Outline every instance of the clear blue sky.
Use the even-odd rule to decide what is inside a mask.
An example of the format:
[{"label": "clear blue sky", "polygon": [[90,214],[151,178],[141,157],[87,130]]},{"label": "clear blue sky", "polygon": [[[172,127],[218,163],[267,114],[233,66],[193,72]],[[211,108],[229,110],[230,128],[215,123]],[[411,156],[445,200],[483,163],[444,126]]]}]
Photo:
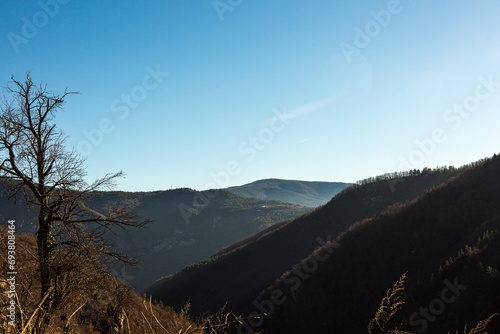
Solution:
[{"label": "clear blue sky", "polygon": [[118,189],[144,191],[184,187],[198,189],[241,184],[264,178],[276,178],[351,182],[371,176],[404,169],[464,164],[500,152],[500,43],[500,0],[426,0],[378,1],[220,0],[81,1],[77,0],[3,1],[0,16],[0,84],[5,86],[13,73],[20,80],[29,69],[35,81],[43,81],[57,93],[67,88],[82,93],[68,98],[65,111],[58,116],[57,123],[69,136],[68,144],[87,156],[89,181],[108,172],[123,170],[127,175],[119,184]]}]

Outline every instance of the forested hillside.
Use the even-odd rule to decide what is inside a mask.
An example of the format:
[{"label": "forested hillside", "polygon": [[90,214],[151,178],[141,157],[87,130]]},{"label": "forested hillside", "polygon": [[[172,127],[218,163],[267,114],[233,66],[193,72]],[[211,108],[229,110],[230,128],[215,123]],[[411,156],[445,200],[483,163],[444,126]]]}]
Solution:
[{"label": "forested hillside", "polygon": [[[442,333],[460,331],[466,324],[473,325],[500,310],[498,296],[500,281],[498,270],[500,263],[499,233],[500,223],[500,156],[495,156],[470,167],[455,178],[450,179],[447,184],[427,190],[424,194],[407,203],[393,205],[376,216],[359,222],[335,239],[336,249],[323,248],[295,265],[295,269],[287,272],[273,285],[259,296],[257,303],[269,300],[274,291],[282,291],[284,301],[280,306],[276,305],[259,328],[274,333],[309,333],[314,332],[363,333],[388,288],[403,274],[408,271],[405,296],[405,309],[398,315],[401,328],[411,332]],[[500,331],[499,322],[495,320],[490,329],[492,334]],[[255,311],[255,306],[248,303],[247,312]]]},{"label": "forested hillside", "polygon": [[146,290],[154,297],[179,310],[188,299],[194,314],[201,314],[206,311],[213,312],[220,308],[227,300],[229,308],[237,313],[245,309],[260,292],[271,284],[294,265],[328,240],[333,240],[353,224],[360,220],[379,214],[389,206],[398,203],[403,203],[420,195],[426,190],[448,181],[452,177],[457,175],[462,171],[452,168],[408,172],[405,177],[394,179],[387,175],[354,185],[340,193],[327,204],[310,213],[296,219],[282,222],[219,251],[211,258],[196,266],[192,266],[175,275],[160,280]]},{"label": "forested hillside", "polygon": [[[117,268],[116,274],[139,291],[166,274],[172,274],[193,263],[203,260],[222,248],[278,222],[296,217],[313,209],[275,201],[242,197],[225,190],[214,192],[199,192],[189,189],[177,189],[176,190],[149,192],[125,192],[111,191],[94,193],[86,205],[99,212],[106,213],[110,208],[124,206],[130,209],[139,216],[153,221],[142,229],[136,229],[128,232],[119,229],[115,232],[119,238],[115,241],[115,236],[110,234],[109,239],[116,243],[118,250],[143,261],[143,266],[137,270]],[[36,215],[24,206],[21,194],[11,200],[6,196],[5,183],[0,188],[0,202],[1,216],[5,219],[17,219],[19,231],[34,233],[36,229]]]}]

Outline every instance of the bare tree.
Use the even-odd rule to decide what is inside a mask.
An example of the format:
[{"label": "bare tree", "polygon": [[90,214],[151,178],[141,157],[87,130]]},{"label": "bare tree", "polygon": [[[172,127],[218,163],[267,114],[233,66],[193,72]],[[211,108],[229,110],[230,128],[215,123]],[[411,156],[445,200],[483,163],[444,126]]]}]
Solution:
[{"label": "bare tree", "polygon": [[110,189],[116,185],[116,179],[122,176],[122,172],[106,175],[91,184],[85,182],[84,159],[74,150],[68,150],[65,144],[67,138],[54,122],[55,114],[61,110],[68,95],[78,93],[65,91],[62,95],[56,95],[43,84],[38,85],[34,84],[28,72],[24,83],[13,78],[11,85],[5,88],[8,98],[4,96],[0,110],[0,176],[11,182],[10,196],[15,197],[19,194],[23,195],[25,204],[36,210],[38,217],[37,243],[41,288],[40,300],[44,299],[37,317],[36,327],[38,333],[43,332],[50,322],[52,316],[64,299],[68,296],[68,292],[61,280],[66,274],[61,268],[73,267],[62,265],[60,259],[74,262],[76,257],[83,259],[103,273],[110,271],[109,265],[113,260],[128,265],[137,265],[137,261],[117,252],[107,236],[116,228],[142,227],[147,221],[138,221],[131,211],[124,208],[110,208],[104,212],[97,212],[85,205],[95,192]]}]

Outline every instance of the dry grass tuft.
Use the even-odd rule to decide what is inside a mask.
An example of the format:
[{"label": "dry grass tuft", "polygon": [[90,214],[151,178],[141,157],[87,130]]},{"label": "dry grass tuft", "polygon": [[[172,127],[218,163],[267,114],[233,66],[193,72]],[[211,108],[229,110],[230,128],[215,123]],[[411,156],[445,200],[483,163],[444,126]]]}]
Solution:
[{"label": "dry grass tuft", "polygon": [[387,291],[387,295],[382,300],[379,308],[376,313],[374,318],[369,322],[368,331],[371,334],[410,334],[409,332],[401,331],[397,329],[390,330],[386,328],[387,324],[402,307],[405,304],[402,300],[402,292],[404,289],[404,283],[407,273],[404,273],[394,285]]}]

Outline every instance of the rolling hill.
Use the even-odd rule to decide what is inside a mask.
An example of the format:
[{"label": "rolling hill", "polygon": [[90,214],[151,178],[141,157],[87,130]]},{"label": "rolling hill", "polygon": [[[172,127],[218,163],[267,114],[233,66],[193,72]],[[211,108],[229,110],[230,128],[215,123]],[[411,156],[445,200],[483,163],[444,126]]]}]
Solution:
[{"label": "rolling hill", "polygon": [[241,196],[264,199],[279,200],[283,202],[296,204],[302,206],[315,207],[326,204],[338,193],[352,184],[351,183],[331,182],[315,182],[273,179],[266,179],[253,182],[245,185],[227,188],[230,191]]},{"label": "rolling hill", "polygon": [[[100,212],[105,212],[109,207],[124,206],[129,208],[142,218],[154,221],[143,229],[126,231],[118,230],[117,249],[144,262],[139,271],[116,268],[116,275],[124,281],[139,290],[144,288],[163,275],[176,272],[189,265],[205,259],[220,249],[278,222],[296,217],[313,209],[282,202],[242,197],[225,190],[200,192],[189,189],[177,189],[176,190],[149,192],[119,192],[115,191],[95,193],[92,199],[86,205]],[[0,193],[0,206],[1,214],[4,219],[16,219],[20,232],[36,233],[35,217],[33,212],[26,209],[18,199],[17,204],[7,198],[5,188]],[[110,235],[110,240],[115,241],[115,236]]]}]

